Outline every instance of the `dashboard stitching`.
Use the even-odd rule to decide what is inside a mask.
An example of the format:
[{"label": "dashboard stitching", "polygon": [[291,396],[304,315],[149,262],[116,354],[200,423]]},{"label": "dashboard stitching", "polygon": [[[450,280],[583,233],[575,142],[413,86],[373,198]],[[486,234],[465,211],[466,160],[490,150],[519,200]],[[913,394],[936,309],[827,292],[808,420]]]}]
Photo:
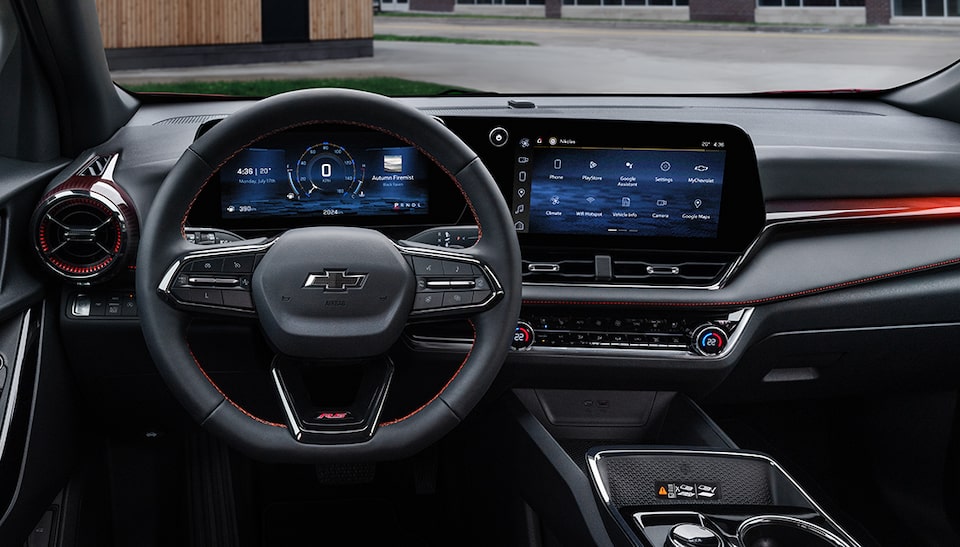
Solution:
[{"label": "dashboard stitching", "polygon": [[[455,372],[442,388],[429,400],[418,408],[403,417],[379,424],[381,428],[401,422],[415,415],[439,398],[442,394],[456,378],[470,358],[474,348],[473,343],[470,349]],[[474,344],[476,340],[476,328],[472,321],[469,321],[473,332]]]},{"label": "dashboard stitching", "polygon": [[225,400],[242,413],[248,417],[260,423],[271,426],[283,428],[288,427],[284,424],[275,423],[260,418],[252,414],[243,408],[226,395],[212,379],[200,364],[198,360],[190,348],[188,346],[188,351],[197,367],[204,376]]},{"label": "dashboard stitching", "polygon": [[[420,146],[406,138],[385,128],[369,124],[344,120],[313,120],[305,122],[301,122],[276,129],[258,136],[236,150],[216,166],[203,182],[188,205],[182,219],[181,226],[181,236],[186,240],[186,225],[189,214],[205,187],[216,173],[228,162],[239,154],[243,150],[261,140],[271,136],[294,128],[320,124],[336,124],[357,126],[382,132],[400,140],[414,147],[427,157],[451,179],[463,196],[477,225],[478,233],[478,242],[482,237],[482,228],[472,202],[455,175],[437,160],[434,156],[423,150]],[[191,147],[186,148],[209,167],[209,163]],[[476,161],[476,156],[468,165]]]},{"label": "dashboard stitching", "polygon": [[960,257],[930,264],[839,283],[811,289],[762,298],[738,301],[716,302],[638,302],[616,301],[582,301],[560,300],[524,300],[523,304],[536,305],[613,305],[663,307],[717,307],[746,306],[770,303],[822,293],[834,290],[846,288],[906,275],[953,265],[960,264]]}]

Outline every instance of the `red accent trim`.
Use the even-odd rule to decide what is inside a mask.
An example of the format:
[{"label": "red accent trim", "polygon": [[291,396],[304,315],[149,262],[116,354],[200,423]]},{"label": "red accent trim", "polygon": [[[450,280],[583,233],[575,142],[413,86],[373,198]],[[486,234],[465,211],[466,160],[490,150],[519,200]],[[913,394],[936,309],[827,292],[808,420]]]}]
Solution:
[{"label": "red accent trim", "polygon": [[767,202],[766,209],[768,213],[809,213],[812,219],[853,219],[865,217],[927,217],[960,217],[960,197],[899,197],[893,198],[806,200],[780,200]]},{"label": "red accent trim", "polygon": [[[442,388],[429,400],[418,408],[403,417],[379,424],[380,427],[384,427],[398,423],[410,418],[421,411],[436,400],[456,378],[470,358],[474,347],[472,344],[471,348],[455,372]],[[469,321],[471,327],[474,331],[473,337],[475,344],[476,338],[476,330],[472,321]]]},{"label": "red accent trim", "polygon": [[712,302],[640,302],[618,301],[592,301],[536,300],[529,299],[523,301],[524,304],[533,305],[612,305],[658,307],[737,307],[764,304],[812,295],[888,279],[905,275],[922,272],[949,266],[960,264],[960,258],[952,259],[926,265],[839,283],[811,289],[762,298],[738,301]]},{"label": "red accent trim", "polygon": [[210,377],[203,368],[189,346],[187,347],[188,351],[197,367],[208,381],[227,402],[248,417],[260,423],[271,426],[283,428],[288,427],[284,424],[275,423],[260,418],[247,411],[236,403],[226,395]]}]

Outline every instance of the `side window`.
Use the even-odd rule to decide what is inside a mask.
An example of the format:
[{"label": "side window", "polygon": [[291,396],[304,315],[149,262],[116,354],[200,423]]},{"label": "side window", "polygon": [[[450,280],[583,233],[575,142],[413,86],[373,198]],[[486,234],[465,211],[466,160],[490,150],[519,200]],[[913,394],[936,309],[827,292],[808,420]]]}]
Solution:
[{"label": "side window", "polygon": [[29,161],[42,161],[56,158],[59,154],[59,132],[55,104],[39,64],[30,51],[20,31],[17,17],[9,0],[0,0],[0,128],[0,156]]}]

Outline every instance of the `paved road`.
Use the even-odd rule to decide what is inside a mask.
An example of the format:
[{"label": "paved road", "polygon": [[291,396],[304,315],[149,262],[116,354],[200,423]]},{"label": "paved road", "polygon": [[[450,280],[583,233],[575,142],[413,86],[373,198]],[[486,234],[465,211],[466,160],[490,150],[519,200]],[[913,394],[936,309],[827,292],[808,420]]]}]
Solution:
[{"label": "paved road", "polygon": [[960,54],[960,32],[836,32],[826,31],[786,32],[632,27],[607,23],[530,21],[463,20],[383,17],[375,21],[376,34],[424,35],[449,37],[528,40],[538,46],[485,46],[454,44],[376,41],[374,58],[236,67],[207,67],[195,69],[115,72],[117,82],[167,81],[181,79],[237,79],[311,77],[396,76],[476,89],[510,92],[631,92],[678,93],[730,92],[795,89],[886,88],[919,78],[954,61]]}]

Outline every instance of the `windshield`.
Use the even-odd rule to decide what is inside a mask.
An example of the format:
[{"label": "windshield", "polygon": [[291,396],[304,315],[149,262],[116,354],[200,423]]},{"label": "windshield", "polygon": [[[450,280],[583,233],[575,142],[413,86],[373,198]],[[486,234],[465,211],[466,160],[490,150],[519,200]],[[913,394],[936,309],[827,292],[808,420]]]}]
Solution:
[{"label": "windshield", "polygon": [[304,87],[352,87],[393,95],[431,95],[445,92],[674,94],[887,89],[922,78],[953,63],[960,52],[960,0],[402,0],[342,0],[274,2],[242,0],[223,17],[211,15],[221,0],[181,1],[179,8],[208,23],[204,26],[186,25],[184,17],[166,17],[146,0],[101,0],[97,2],[107,55],[115,81],[130,90],[262,96]]}]

